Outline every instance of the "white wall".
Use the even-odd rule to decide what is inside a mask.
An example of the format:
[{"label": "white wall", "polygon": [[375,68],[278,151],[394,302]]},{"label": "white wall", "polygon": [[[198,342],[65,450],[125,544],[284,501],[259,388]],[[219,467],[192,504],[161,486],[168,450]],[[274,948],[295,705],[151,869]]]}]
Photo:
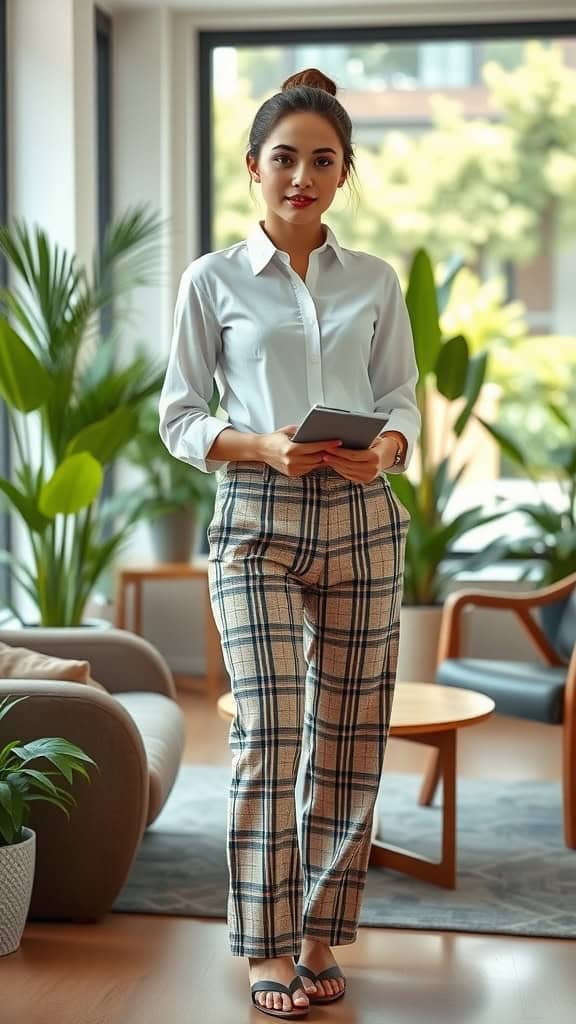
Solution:
[{"label": "white wall", "polygon": [[91,256],[96,236],[96,210],[93,7],[92,0],[8,0],[8,105],[9,185],[8,200],[10,214],[38,223],[63,245],[77,250],[83,259]]}]

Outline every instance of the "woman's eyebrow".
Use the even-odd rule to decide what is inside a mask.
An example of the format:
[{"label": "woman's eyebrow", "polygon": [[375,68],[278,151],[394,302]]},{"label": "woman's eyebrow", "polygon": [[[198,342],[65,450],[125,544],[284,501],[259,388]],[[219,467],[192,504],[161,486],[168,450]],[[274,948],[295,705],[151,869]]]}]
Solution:
[{"label": "woman's eyebrow", "polygon": [[[272,147],[272,151],[279,149],[287,150],[293,152],[298,152],[297,147],[285,144],[280,144]],[[323,153],[332,153],[336,156],[336,151],[330,147],[323,147],[312,150],[313,154]]]}]

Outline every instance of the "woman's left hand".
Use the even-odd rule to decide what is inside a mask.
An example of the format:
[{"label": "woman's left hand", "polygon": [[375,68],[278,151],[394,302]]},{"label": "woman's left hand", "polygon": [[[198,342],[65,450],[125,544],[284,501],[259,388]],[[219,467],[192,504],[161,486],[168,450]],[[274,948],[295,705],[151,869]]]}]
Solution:
[{"label": "woman's left hand", "polygon": [[343,477],[355,483],[369,483],[376,479],[379,474],[393,465],[398,447],[398,441],[393,437],[378,437],[369,448],[359,450],[340,448],[332,452],[323,454],[323,462],[331,467]]}]

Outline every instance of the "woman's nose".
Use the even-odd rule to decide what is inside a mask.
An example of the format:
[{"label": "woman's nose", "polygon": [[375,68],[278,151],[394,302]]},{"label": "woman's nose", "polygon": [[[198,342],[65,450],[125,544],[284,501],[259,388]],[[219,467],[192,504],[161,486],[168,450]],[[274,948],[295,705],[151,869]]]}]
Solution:
[{"label": "woman's nose", "polygon": [[310,171],[304,166],[302,167],[295,167],[293,175],[293,185],[299,187],[308,187],[312,182]]}]

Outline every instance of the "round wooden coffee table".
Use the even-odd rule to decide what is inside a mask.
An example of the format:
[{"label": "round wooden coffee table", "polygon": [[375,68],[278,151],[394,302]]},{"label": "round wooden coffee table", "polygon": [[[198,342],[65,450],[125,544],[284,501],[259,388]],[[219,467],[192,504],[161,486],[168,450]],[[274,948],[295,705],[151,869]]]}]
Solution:
[{"label": "round wooden coffee table", "polygon": [[[454,888],[456,884],[456,796],[457,730],[483,721],[493,713],[495,705],[492,699],[484,695],[461,688],[448,687],[433,683],[412,683],[402,682],[396,684],[390,727],[390,736],[435,747],[438,752],[437,777],[442,779],[442,851],[440,861],[435,861],[399,848],[386,845],[377,833],[376,814],[372,837],[371,864],[391,868],[447,888]],[[235,713],[235,702],[231,691],[218,698],[217,709],[222,718],[231,719]],[[431,802],[429,787],[422,786],[419,803],[423,805]]]}]

